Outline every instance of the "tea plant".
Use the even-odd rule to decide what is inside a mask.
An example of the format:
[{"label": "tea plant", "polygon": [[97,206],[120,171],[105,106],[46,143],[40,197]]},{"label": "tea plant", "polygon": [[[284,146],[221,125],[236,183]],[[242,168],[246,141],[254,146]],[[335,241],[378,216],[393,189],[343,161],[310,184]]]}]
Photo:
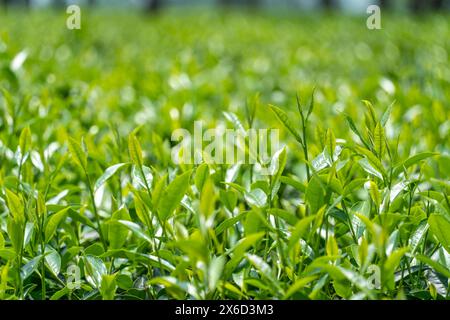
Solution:
[{"label": "tea plant", "polygon": [[[407,299],[449,299],[450,258],[450,177],[449,44],[441,41],[449,37],[448,19],[430,16],[417,23],[404,17],[387,18],[385,33],[372,34],[356,19],[336,16],[326,19],[287,17],[282,21],[275,15],[245,16],[239,13],[169,12],[149,22],[135,14],[99,13],[88,17],[81,31],[63,30],[55,13],[41,12],[26,14],[13,11],[1,16],[0,59],[1,112],[0,124],[0,299]],[[202,119],[207,127],[221,126],[240,131],[255,128],[279,129],[284,146],[267,162],[268,175],[261,175],[259,164],[239,163],[228,165],[206,161],[198,165],[173,163],[171,132],[179,128],[191,129],[194,121]],[[111,30],[111,14],[120,28]]]}]

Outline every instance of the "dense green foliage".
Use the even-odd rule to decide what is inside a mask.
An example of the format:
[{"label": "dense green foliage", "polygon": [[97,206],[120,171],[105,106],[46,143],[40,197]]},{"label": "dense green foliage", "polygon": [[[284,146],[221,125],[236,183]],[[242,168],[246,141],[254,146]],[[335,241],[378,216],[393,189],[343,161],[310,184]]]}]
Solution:
[{"label": "dense green foliage", "polygon": [[[63,12],[0,13],[0,299],[185,299],[315,299],[448,298],[450,270],[450,41],[450,17],[384,17],[382,31],[367,30],[364,17],[227,14],[221,15],[196,11],[173,12],[149,18],[132,13],[83,13],[82,31],[67,31]],[[286,148],[273,159],[270,176],[258,176],[253,165],[174,165],[171,158],[171,134],[177,127],[192,130],[194,121],[201,119],[208,128],[224,125],[229,128],[279,128]],[[79,269],[80,287],[73,286]]]}]

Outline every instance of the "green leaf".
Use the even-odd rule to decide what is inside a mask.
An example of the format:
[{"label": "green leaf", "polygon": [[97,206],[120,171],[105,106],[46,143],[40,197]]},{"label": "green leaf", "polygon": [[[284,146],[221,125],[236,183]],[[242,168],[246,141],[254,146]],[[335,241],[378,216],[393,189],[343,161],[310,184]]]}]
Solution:
[{"label": "green leaf", "polygon": [[103,276],[107,274],[107,270],[105,265],[101,259],[94,256],[88,255],[84,257],[84,270],[86,277],[86,279],[90,285],[94,288],[100,288]]},{"label": "green leaf", "polygon": [[152,223],[149,212],[146,205],[145,204],[138,195],[134,195],[134,202],[136,214],[141,222],[147,227],[150,228],[152,225]]},{"label": "green leaf", "polygon": [[148,167],[144,165],[143,165],[139,168],[135,165],[133,165],[131,174],[133,179],[134,184],[137,184],[136,183],[143,188],[146,189],[148,188],[151,189],[153,181],[153,177],[152,170]]},{"label": "green leaf", "polygon": [[311,97],[309,107],[307,112],[306,119],[308,119],[312,113],[314,108],[315,102],[315,94],[316,88],[314,88],[311,94]]},{"label": "green leaf", "polygon": [[61,270],[61,257],[59,253],[53,248],[49,246],[46,246],[45,251],[45,261],[47,266],[57,278]]},{"label": "green leaf", "polygon": [[287,156],[286,147],[283,147],[283,148],[276,152],[274,156],[272,157],[271,162],[269,168],[269,174],[273,176],[272,180],[272,184],[271,197],[273,199],[277,193],[280,187],[281,182],[280,179],[286,165],[287,160]]},{"label": "green leaf", "polygon": [[18,223],[21,224],[25,223],[24,205],[22,199],[18,196],[9,190],[7,189],[5,190],[7,205],[8,207],[13,219]]},{"label": "green leaf", "polygon": [[255,233],[247,236],[239,241],[231,250],[232,255],[230,260],[227,263],[225,267],[225,272],[226,278],[229,277],[239,263],[242,259],[249,248],[256,245],[257,242],[264,236],[265,232],[258,232],[260,233]]},{"label": "green leaf", "polygon": [[220,257],[215,257],[211,260],[210,265],[208,271],[208,287],[210,291],[214,291],[216,289],[218,281],[220,280],[224,267],[226,260],[224,256],[218,256]]},{"label": "green leaf", "polygon": [[16,256],[16,252],[14,250],[10,249],[0,249],[0,258],[1,258],[7,261],[13,260]]},{"label": "green leaf", "polygon": [[17,220],[9,218],[7,226],[8,234],[8,235],[11,241],[11,243],[17,255],[21,252],[24,241],[24,224],[16,221]]},{"label": "green leaf", "polygon": [[64,288],[54,293],[50,298],[51,301],[58,300],[59,300],[63,297],[70,294],[71,290],[69,288],[65,287]]},{"label": "green leaf", "polygon": [[21,269],[20,275],[23,282],[25,280],[30,276],[38,269],[40,261],[41,261],[42,257],[42,255],[40,255],[35,257],[23,266]]},{"label": "green leaf", "polygon": [[310,284],[310,283],[314,281],[319,277],[315,276],[306,276],[294,282],[294,284],[290,286],[283,298],[284,300],[288,299],[297,292],[301,290],[306,286]]},{"label": "green leaf", "polygon": [[107,168],[101,177],[96,181],[95,185],[94,190],[97,190],[98,189],[112,177],[122,168],[130,164],[128,163],[121,163],[114,165]]},{"label": "green leaf", "polygon": [[372,167],[376,169],[379,173],[380,172],[383,177],[383,178],[387,176],[387,174],[384,167],[378,158],[369,150],[364,148],[358,147],[357,146],[357,151],[365,156],[368,161]]},{"label": "green leaf", "polygon": [[431,214],[428,220],[429,225],[431,230],[438,240],[448,253],[450,253],[450,220],[446,217],[442,215],[435,214]]},{"label": "green leaf", "polygon": [[45,241],[48,242],[51,240],[57,229],[59,225],[65,218],[70,208],[69,207],[61,210],[51,216],[50,217],[46,225],[45,230]]},{"label": "green leaf", "polygon": [[306,190],[306,189],[305,185],[301,182],[290,177],[285,176],[281,176],[280,179],[281,182],[285,184],[289,185],[297,190],[301,192],[305,192]]},{"label": "green leaf", "polygon": [[5,240],[1,231],[0,232],[0,250],[4,249],[5,245]]},{"label": "green leaf", "polygon": [[80,145],[77,141],[70,137],[68,139],[68,145],[70,153],[71,153],[72,159],[76,165],[77,165],[84,171],[88,170],[87,169],[87,157],[85,153],[82,149]]},{"label": "green leaf", "polygon": [[[108,238],[111,249],[120,249],[126,242],[129,231],[125,226],[115,223],[109,224]],[[131,220],[127,209],[124,207],[113,213],[111,220],[114,221],[124,220],[126,221]]]},{"label": "green leaf", "polygon": [[411,249],[412,254],[416,253],[416,252],[425,236],[429,228],[429,225],[426,220],[420,224],[412,234],[409,239],[409,245]]},{"label": "green leaf", "polygon": [[381,203],[381,199],[378,187],[377,188],[377,184],[372,181],[369,181],[369,193],[373,202],[375,205],[377,209],[377,211],[379,210]]},{"label": "green leaf", "polygon": [[25,127],[22,131],[20,135],[19,142],[19,146],[22,156],[23,157],[28,151],[31,145],[31,133],[29,127]]},{"label": "green leaf", "polygon": [[440,263],[435,261],[428,257],[420,254],[419,254],[415,256],[418,260],[430,266],[431,267],[437,272],[450,279],[450,269]]},{"label": "green leaf", "polygon": [[325,148],[324,153],[330,165],[334,162],[334,154],[336,147],[336,139],[331,129],[328,129],[326,133],[325,146]]},{"label": "green leaf", "polygon": [[358,164],[368,173],[380,179],[381,180],[383,180],[383,176],[382,173],[375,169],[369,162],[366,158],[365,158],[358,160]]},{"label": "green leaf", "polygon": [[166,186],[167,174],[163,176],[156,182],[154,187],[152,191],[152,202],[153,208],[157,208],[158,207],[164,190]]},{"label": "green leaf", "polygon": [[133,234],[149,243],[153,243],[153,240],[143,231],[139,225],[130,221],[123,220],[120,220],[116,221],[111,221],[111,223],[118,223],[124,226],[133,232]]},{"label": "green leaf", "polygon": [[326,244],[326,251],[327,255],[331,257],[335,257],[339,256],[339,248],[336,240],[334,236],[330,235]]},{"label": "green leaf", "polygon": [[409,248],[401,248],[396,250],[387,258],[387,259],[384,264],[383,268],[382,277],[382,281],[390,290],[394,290],[395,288],[395,272],[398,267],[403,256],[408,252]]},{"label": "green leaf", "polygon": [[378,122],[374,130],[374,150],[380,160],[383,156],[386,148],[386,140],[383,125],[379,122]]},{"label": "green leaf", "polygon": [[161,220],[165,220],[168,219],[179,205],[182,199],[187,191],[189,187],[190,178],[192,171],[188,171],[176,177],[168,186],[164,191],[161,197],[158,208],[159,215]]},{"label": "green leaf", "polygon": [[247,134],[245,129],[241,122],[237,116],[237,115],[231,112],[223,112],[224,115],[227,119],[229,121],[232,123],[236,130],[238,130],[240,135],[246,136]]},{"label": "green leaf", "polygon": [[211,179],[207,179],[207,180],[203,186],[203,188],[201,192],[200,201],[200,212],[203,216],[207,218],[213,214],[215,207],[216,199],[217,197],[214,189],[214,185]]},{"label": "green leaf", "polygon": [[367,100],[364,100],[362,101],[368,110],[369,112],[370,118],[372,122],[373,125],[375,125],[377,121],[375,111],[373,106],[371,102]]},{"label": "green leaf", "polygon": [[293,251],[292,250],[296,244],[298,244],[299,240],[305,236],[311,223],[315,220],[316,216],[317,215],[311,215],[298,221],[295,226],[291,233],[288,246],[289,251]]},{"label": "green leaf", "polygon": [[279,292],[283,295],[283,291],[275,277],[272,268],[260,257],[256,255],[252,254],[246,254],[247,259],[248,259],[253,266],[257,269],[262,276],[268,280],[277,288]]},{"label": "green leaf", "polygon": [[300,135],[300,134],[296,128],[292,123],[288,115],[281,109],[275,106],[271,105],[268,105],[275,114],[278,119],[288,130],[295,138],[301,145],[303,145],[303,141]]},{"label": "green leaf", "polygon": [[141,167],[143,164],[142,148],[137,138],[134,133],[131,133],[128,138],[128,147],[131,160],[133,164],[139,167]]},{"label": "green leaf", "polygon": [[251,192],[246,192],[244,196],[248,204],[253,207],[263,208],[266,205],[267,201],[267,196],[265,192],[261,189],[257,188],[250,191]]},{"label": "green leaf", "polygon": [[195,184],[199,192],[202,192],[204,184],[208,180],[209,176],[209,168],[208,164],[204,163],[206,164],[202,164],[197,168],[195,176]]},{"label": "green leaf", "polygon": [[393,173],[393,176],[397,176],[402,172],[412,166],[420,162],[421,161],[431,157],[439,155],[438,153],[428,152],[423,152],[410,157],[406,160],[395,166]]},{"label": "green leaf", "polygon": [[394,102],[390,104],[383,114],[380,122],[383,128],[384,127],[385,127],[390,117],[392,110],[393,107],[395,103],[395,100]]},{"label": "green leaf", "polygon": [[102,296],[103,300],[114,300],[117,287],[116,280],[116,275],[109,275],[104,274],[102,277],[100,287],[99,289]]},{"label": "green leaf", "polygon": [[298,219],[295,215],[295,214],[287,210],[277,208],[273,208],[267,210],[269,214],[280,218],[287,222],[287,223],[291,225],[295,225],[298,221]]},{"label": "green leaf", "polygon": [[306,201],[310,207],[311,211],[311,213],[315,213],[324,205],[325,197],[325,193],[326,193],[323,187],[323,183],[321,181],[317,176],[313,176],[309,182],[307,187],[306,189],[306,193],[305,195]]},{"label": "green leaf", "polygon": [[247,212],[242,212],[234,217],[226,219],[215,228],[215,232],[216,236],[218,236],[226,230],[232,226],[233,226],[238,222],[246,218]]},{"label": "green leaf", "polygon": [[369,148],[369,146],[366,140],[359,131],[356,126],[353,120],[350,116],[346,115],[345,114],[345,118],[347,123],[350,128],[359,138],[366,148]]}]

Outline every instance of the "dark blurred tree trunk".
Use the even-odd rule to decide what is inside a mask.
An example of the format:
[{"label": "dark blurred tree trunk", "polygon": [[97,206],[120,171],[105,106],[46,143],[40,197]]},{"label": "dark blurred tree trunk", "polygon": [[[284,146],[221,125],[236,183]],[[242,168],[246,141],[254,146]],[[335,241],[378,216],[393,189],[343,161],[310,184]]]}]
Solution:
[{"label": "dark blurred tree trunk", "polygon": [[6,8],[6,7],[12,3],[12,0],[1,0],[2,5]]},{"label": "dark blurred tree trunk", "polygon": [[425,10],[427,7],[427,0],[412,0],[411,3],[411,10],[416,13],[420,13],[420,12]]},{"label": "dark blurred tree trunk", "polygon": [[25,0],[25,4],[27,8],[30,8],[31,6],[31,0]]},{"label": "dark blurred tree trunk", "polygon": [[145,11],[151,13],[152,13],[156,12],[160,10],[162,6],[162,1],[160,0],[147,0],[147,1],[145,5]]},{"label": "dark blurred tree trunk", "polygon": [[420,13],[421,11],[430,10],[430,9],[435,10],[440,10],[444,8],[445,4],[445,0],[413,0],[411,4],[411,10],[416,13]]},{"label": "dark blurred tree trunk", "polygon": [[95,6],[96,2],[95,0],[88,0],[88,5],[91,6]]},{"label": "dark blurred tree trunk", "polygon": [[334,1],[332,0],[322,0],[322,6],[326,9],[331,9],[334,5]]},{"label": "dark blurred tree trunk", "polygon": [[445,1],[443,0],[433,0],[432,2],[432,6],[434,10],[440,10],[444,8],[444,5]]},{"label": "dark blurred tree trunk", "polygon": [[389,0],[380,0],[380,7],[383,8],[389,8],[391,4]]},{"label": "dark blurred tree trunk", "polygon": [[65,6],[66,5],[65,0],[54,0],[53,2],[53,6],[57,8],[60,8]]},{"label": "dark blurred tree trunk", "polygon": [[260,5],[260,0],[247,0],[246,3],[248,6],[252,7],[256,7]]}]

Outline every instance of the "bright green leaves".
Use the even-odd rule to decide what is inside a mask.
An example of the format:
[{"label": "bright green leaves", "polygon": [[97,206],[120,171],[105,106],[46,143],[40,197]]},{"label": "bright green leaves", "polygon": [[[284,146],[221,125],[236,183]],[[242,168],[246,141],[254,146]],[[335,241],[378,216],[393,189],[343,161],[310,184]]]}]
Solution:
[{"label": "bright green leaves", "polygon": [[337,258],[339,255],[339,248],[336,240],[334,236],[330,236],[326,244],[326,252],[329,257],[333,258]]},{"label": "bright green leaves", "polygon": [[94,190],[97,190],[104,184],[119,171],[119,170],[128,165],[128,163],[120,163],[115,165],[114,165],[107,168],[103,174],[96,182],[94,188]]},{"label": "bright green leaves", "polygon": [[269,106],[279,120],[301,145],[303,145],[303,140],[295,125],[292,123],[289,117],[286,113],[286,112],[276,106],[270,105]]},{"label": "bright green leaves", "polygon": [[134,198],[134,202],[136,214],[138,218],[147,228],[151,228],[152,224],[148,208],[144,202],[140,197],[140,196],[135,194]]},{"label": "bright green leaves", "polygon": [[437,154],[439,153],[428,152],[424,152],[415,155],[403,161],[396,165],[395,165],[393,173],[394,176],[397,176],[402,172],[406,170],[410,167],[414,165],[419,163],[419,162],[427,159],[431,157],[439,155]]},{"label": "bright green leaves", "polygon": [[[127,239],[128,233],[128,228],[120,224],[116,223],[112,223],[109,225],[108,236],[109,244],[111,249],[118,249],[122,248],[125,243]],[[131,220],[130,216],[128,212],[125,208],[121,208],[112,215],[111,220],[115,222],[116,221],[123,220],[128,221],[126,220]]]},{"label": "bright green leaves", "polygon": [[23,200],[18,196],[9,190],[7,188],[5,192],[7,205],[10,212],[10,216],[8,220],[7,227],[9,237],[11,241],[13,247],[17,255],[21,253],[24,241],[25,223],[25,216]]},{"label": "bright green leaves", "polygon": [[449,268],[434,260],[426,256],[422,255],[418,254],[420,255],[416,255],[416,258],[420,261],[428,265],[441,274],[447,278],[450,279],[450,268]]},{"label": "bright green leaves", "polygon": [[13,219],[14,220],[18,223],[24,224],[25,222],[25,217],[23,200],[17,195],[15,194],[11,191],[7,189],[6,188],[5,194],[8,208]]},{"label": "bright green leaves", "polygon": [[239,241],[231,250],[231,259],[226,263],[225,270],[225,275],[227,276],[231,275],[231,274],[239,263],[244,257],[249,248],[257,245],[257,244],[265,234],[264,232],[258,232],[260,233],[255,233],[247,236]]},{"label": "bright green leaves", "polygon": [[195,184],[197,188],[198,191],[201,192],[203,188],[203,187],[208,180],[210,175],[209,171],[209,167],[208,164],[201,164],[197,169],[195,175]]},{"label": "bright green leaves", "polygon": [[4,249],[5,245],[5,240],[3,235],[1,231],[0,232],[0,250]]},{"label": "bright green leaves", "polygon": [[83,150],[80,145],[77,141],[70,137],[68,139],[68,144],[69,150],[71,154],[73,162],[78,166],[85,172],[86,172],[87,168],[87,156],[85,152]]},{"label": "bright green leaves", "polygon": [[378,211],[381,205],[381,198],[379,190],[376,183],[372,181],[370,181],[366,183],[366,185],[369,191],[370,196]]},{"label": "bright green leaves", "polygon": [[265,206],[267,202],[267,196],[265,192],[261,189],[257,188],[247,192],[246,191],[244,196],[246,201],[250,206],[260,208],[266,207]]},{"label": "bright green leaves", "polygon": [[201,193],[200,200],[200,212],[203,216],[207,218],[210,217],[213,213],[215,209],[215,205],[217,198],[217,196],[213,182],[209,179],[207,179],[203,186]]},{"label": "bright green leaves", "polygon": [[334,154],[336,147],[336,139],[331,129],[328,129],[326,133],[325,146],[324,154],[330,165],[334,162]]},{"label": "bright green leaves", "polygon": [[450,219],[444,215],[433,214],[429,216],[428,222],[430,226],[430,229],[448,253],[450,253]]},{"label": "bright green leaves", "polygon": [[84,270],[86,277],[87,282],[94,288],[100,288],[101,286],[103,277],[107,275],[107,270],[105,265],[103,261],[99,258],[91,255],[88,255],[83,258],[84,264]]},{"label": "bright green leaves", "polygon": [[137,138],[134,133],[131,133],[128,138],[128,148],[130,157],[133,164],[139,167],[143,166],[143,161],[142,148]]},{"label": "bright green leaves", "polygon": [[209,291],[213,292],[216,288],[220,279],[221,279],[224,267],[226,260],[224,256],[217,256],[219,257],[214,257],[211,261],[209,265],[208,272],[208,287]]},{"label": "bright green leaves", "polygon": [[117,290],[116,275],[107,275],[103,274],[102,277],[99,290],[104,301],[105,300],[114,300],[116,291]]},{"label": "bright green leaves", "polygon": [[314,176],[309,182],[309,183],[306,189],[306,195],[305,195],[307,203],[308,203],[312,213],[316,213],[324,204],[325,203],[325,199],[326,191],[324,187],[324,183],[321,180],[321,179],[316,176]]},{"label": "bright green leaves", "polygon": [[382,125],[378,122],[374,130],[373,137],[373,142],[375,154],[377,155],[379,159],[382,159],[386,149],[386,139],[384,129]]},{"label": "bright green leaves", "polygon": [[21,158],[20,163],[22,163],[22,161],[29,150],[31,146],[32,141],[31,132],[29,127],[25,127],[22,131],[19,138],[19,150],[20,148]]},{"label": "bright green leaves", "polygon": [[165,220],[169,218],[173,213],[180,203],[187,191],[190,185],[190,179],[192,172],[188,171],[176,177],[167,187],[163,192],[161,196],[161,200],[159,202],[158,209],[159,215],[161,220]]},{"label": "bright green leaves", "polygon": [[56,213],[49,217],[48,221],[45,227],[45,241],[48,242],[51,240],[55,233],[59,225],[66,217],[70,208],[65,208]]},{"label": "bright green leaves", "polygon": [[208,218],[214,212],[216,200],[217,200],[217,196],[213,182],[210,178],[209,167],[207,164],[201,164],[197,169],[195,175],[195,185],[200,195],[200,212],[202,216]]},{"label": "bright green leaves", "polygon": [[313,221],[315,221],[316,217],[317,216],[314,215],[304,218],[297,222],[292,231],[288,246],[290,252],[291,251],[292,251],[302,237],[303,239],[307,233],[308,229]]},{"label": "bright green leaves", "polygon": [[382,180],[386,179],[387,175],[387,173],[382,163],[373,153],[373,152],[367,149],[361,147],[357,147],[357,151],[365,157],[366,162],[363,162],[364,159],[359,162],[362,167],[366,171],[370,174],[375,176],[381,179]]},{"label": "bright green leaves", "polygon": [[381,272],[382,284],[390,290],[395,290],[395,272],[397,269],[403,256],[408,252],[409,248],[400,248],[392,253],[386,260],[383,266],[382,273]]}]

